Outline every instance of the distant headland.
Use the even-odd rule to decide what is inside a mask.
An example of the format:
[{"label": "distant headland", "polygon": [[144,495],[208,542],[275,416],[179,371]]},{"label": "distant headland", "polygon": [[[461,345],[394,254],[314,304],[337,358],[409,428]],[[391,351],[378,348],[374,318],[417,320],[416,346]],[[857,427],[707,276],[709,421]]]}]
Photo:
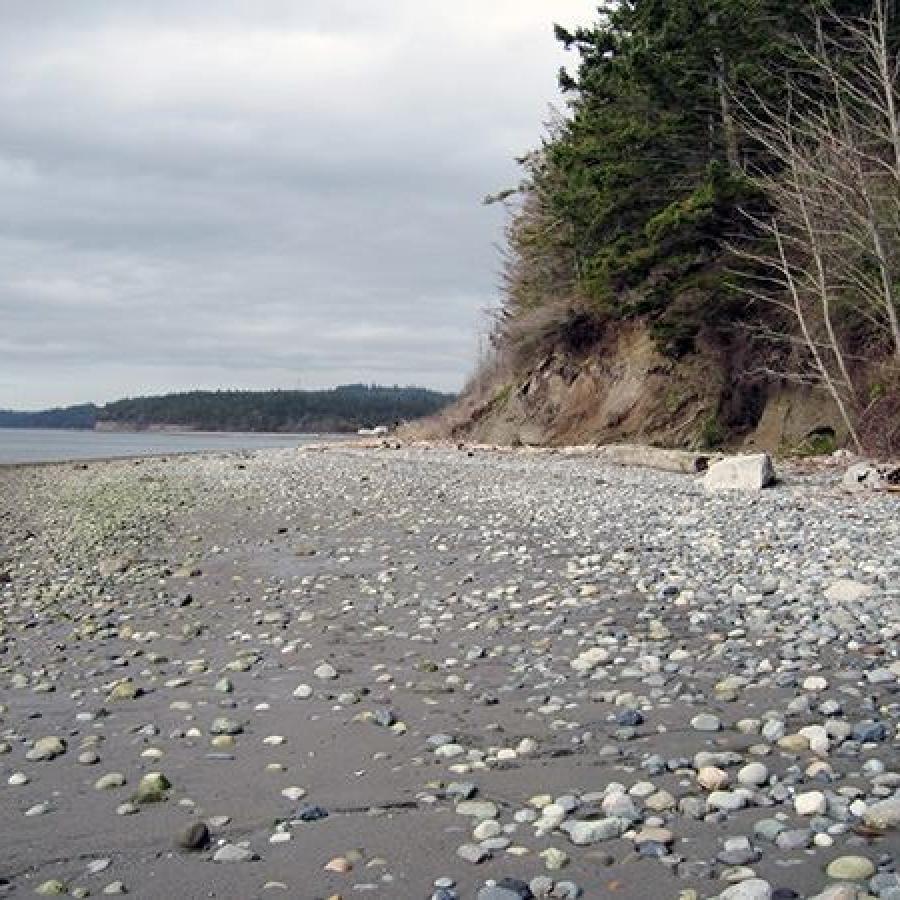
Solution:
[{"label": "distant headland", "polygon": [[123,399],[99,406],[91,403],[37,411],[0,410],[0,427],[86,429],[114,431],[163,430],[242,431],[297,433],[308,432],[344,432],[407,421],[436,413],[454,400],[456,396],[423,388],[353,384],[324,390],[218,391],[193,391]]}]

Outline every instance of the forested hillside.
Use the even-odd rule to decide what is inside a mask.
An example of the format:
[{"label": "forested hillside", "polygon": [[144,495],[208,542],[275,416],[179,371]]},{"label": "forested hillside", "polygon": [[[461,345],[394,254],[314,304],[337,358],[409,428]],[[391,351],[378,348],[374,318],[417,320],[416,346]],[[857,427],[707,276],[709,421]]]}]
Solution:
[{"label": "forested hillside", "polygon": [[102,407],[98,416],[99,422],[136,427],[164,424],[186,426],[206,430],[259,431],[349,431],[362,427],[394,423],[433,414],[453,400],[453,396],[424,389],[357,385],[350,385],[322,391],[269,391],[265,392],[233,391],[200,391],[120,400]]},{"label": "forested hillside", "polygon": [[98,407],[93,404],[82,405],[31,412],[23,411],[0,410],[0,427],[14,428],[92,429],[97,419]]},{"label": "forested hillside", "polygon": [[900,146],[896,70],[897,0],[838,0],[827,7],[813,0],[630,0],[600,7],[597,22],[573,29],[556,26],[556,36],[574,56],[574,64],[559,74],[569,107],[548,123],[545,141],[522,158],[522,184],[488,199],[509,206],[503,297],[492,336],[492,352],[440,430],[505,439],[565,440],[640,438],[662,443],[716,445],[756,439],[769,444],[804,440],[807,432],[887,453],[900,443],[900,331],[897,327],[900,283]]},{"label": "forested hillside", "polygon": [[141,429],[156,426],[174,426],[211,431],[340,432],[382,424],[388,425],[436,413],[454,400],[454,396],[420,388],[349,385],[321,391],[198,391],[119,400],[100,407],[89,405],[37,412],[0,411],[0,427],[61,428],[91,428],[95,427]]}]

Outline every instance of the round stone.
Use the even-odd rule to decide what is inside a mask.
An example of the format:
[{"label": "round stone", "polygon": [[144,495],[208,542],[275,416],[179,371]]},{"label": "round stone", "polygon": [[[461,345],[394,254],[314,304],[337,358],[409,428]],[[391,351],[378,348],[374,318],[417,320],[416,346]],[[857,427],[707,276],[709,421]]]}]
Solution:
[{"label": "round stone", "polygon": [[769,775],[767,767],[761,763],[754,762],[746,765],[739,769],[737,775],[737,779],[740,784],[749,787],[755,787],[764,785],[768,781]]},{"label": "round stone", "polygon": [[773,892],[771,886],[767,881],[757,878],[750,878],[728,888],[719,895],[719,900],[771,900]]},{"label": "round stone", "polygon": [[718,767],[712,766],[705,766],[700,769],[697,774],[697,782],[708,791],[716,791],[721,790],[726,787],[729,781],[728,773]]},{"label": "round stone", "polygon": [[171,784],[164,774],[157,772],[151,772],[143,776],[138,785],[133,801],[137,803],[150,803],[159,802],[165,799],[165,793],[171,786]]},{"label": "round stone", "polygon": [[876,865],[866,857],[858,856],[843,856],[835,859],[826,867],[826,874],[831,878],[838,880],[858,881],[868,879],[876,873]]}]

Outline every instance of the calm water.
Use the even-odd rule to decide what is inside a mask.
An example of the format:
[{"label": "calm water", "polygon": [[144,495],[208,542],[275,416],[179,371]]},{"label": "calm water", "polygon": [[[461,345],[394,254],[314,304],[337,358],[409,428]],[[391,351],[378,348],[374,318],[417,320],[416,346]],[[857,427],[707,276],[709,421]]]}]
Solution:
[{"label": "calm water", "polygon": [[191,452],[250,450],[264,448],[289,448],[340,436],[329,435],[234,433],[121,433],[44,429],[12,429],[0,428],[0,463],[45,462],[123,457],[132,457]]}]

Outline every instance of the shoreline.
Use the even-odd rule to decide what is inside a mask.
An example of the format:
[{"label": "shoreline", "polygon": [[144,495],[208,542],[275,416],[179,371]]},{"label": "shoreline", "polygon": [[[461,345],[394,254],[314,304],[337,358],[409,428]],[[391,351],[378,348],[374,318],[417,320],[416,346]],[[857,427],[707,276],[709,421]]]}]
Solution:
[{"label": "shoreline", "polygon": [[[250,435],[264,439],[270,437],[284,437],[285,445],[267,445],[243,447],[205,447],[194,449],[151,450],[119,453],[111,455],[89,456],[77,456],[55,459],[19,460],[5,460],[0,457],[0,468],[31,466],[93,464],[105,461],[122,461],[142,459],[157,459],[169,457],[213,455],[224,453],[253,453],[268,450],[294,450],[321,444],[339,446],[353,441],[353,437],[349,436],[345,439],[338,436],[324,436],[322,441],[299,441],[295,444],[291,444],[293,435],[268,434],[248,432],[216,432],[208,434],[197,432],[186,432],[177,436],[194,437],[220,436],[224,439],[232,439]],[[69,430],[51,430],[57,433],[67,433]],[[317,433],[308,433],[308,437],[318,437]],[[21,429],[8,429],[12,431],[21,431]],[[52,429],[40,429],[40,431],[47,431]],[[298,433],[297,438],[305,436]]]},{"label": "shoreline", "polygon": [[[349,434],[345,437],[331,435],[321,441],[302,443],[295,446],[268,446],[240,448],[155,451],[111,456],[77,457],[53,460],[11,461],[0,460],[0,469],[36,466],[60,466],[146,460],[226,454],[236,455],[275,452],[319,452],[338,449],[410,451],[424,453],[439,452],[486,456],[531,458],[540,457],[590,460],[627,469],[645,469],[690,475],[702,475],[709,463],[736,455],[718,451],[694,451],[637,444],[587,444],[558,446],[542,445],[521,446],[469,443],[448,440],[400,439],[392,436],[373,438]],[[850,455],[802,456],[783,456],[769,454],[780,469],[795,474],[837,471],[865,458]],[[210,434],[230,435],[255,434],[239,432],[218,432]]]}]

